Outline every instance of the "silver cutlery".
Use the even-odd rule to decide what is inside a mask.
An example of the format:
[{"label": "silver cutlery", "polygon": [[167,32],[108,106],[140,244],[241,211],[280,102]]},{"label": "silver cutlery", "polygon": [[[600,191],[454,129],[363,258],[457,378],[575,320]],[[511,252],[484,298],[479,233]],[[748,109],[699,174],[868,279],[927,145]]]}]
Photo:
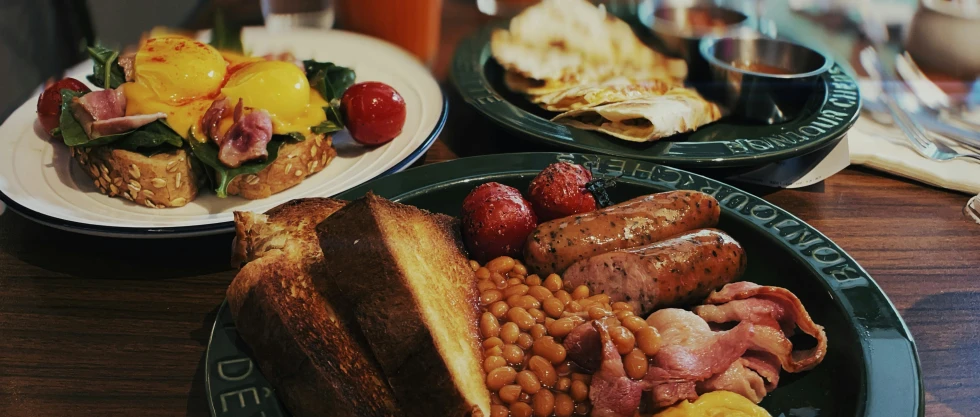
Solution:
[{"label": "silver cutlery", "polygon": [[898,103],[893,94],[896,87],[896,81],[884,79],[886,72],[876,50],[873,46],[868,46],[860,52],[860,62],[873,81],[879,84],[882,88],[880,97],[897,125],[905,134],[914,150],[924,157],[938,161],[945,161],[962,158],[980,161],[980,155],[973,153],[959,153],[940,142],[932,140],[921,125],[914,120]]},{"label": "silver cutlery", "polygon": [[957,123],[970,130],[980,131],[980,124],[969,121],[963,117],[964,100],[958,100],[948,95],[923,73],[911,58],[907,52],[896,55],[895,69],[899,76],[909,88],[917,99],[925,107],[917,106],[923,110],[951,123]]}]

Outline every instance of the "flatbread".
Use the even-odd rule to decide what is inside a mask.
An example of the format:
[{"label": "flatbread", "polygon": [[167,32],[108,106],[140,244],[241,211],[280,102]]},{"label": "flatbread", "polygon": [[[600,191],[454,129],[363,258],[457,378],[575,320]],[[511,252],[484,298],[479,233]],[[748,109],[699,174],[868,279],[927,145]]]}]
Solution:
[{"label": "flatbread", "polygon": [[682,80],[686,77],[687,67],[683,60],[669,59],[646,46],[633,32],[628,24],[607,13],[603,7],[597,7],[584,0],[543,0],[512,19],[508,30],[495,30],[491,36],[491,51],[494,57],[507,71],[517,73],[527,78],[547,82],[577,80],[584,82],[594,82],[621,75],[636,78],[646,77],[650,72],[658,72],[675,80]]},{"label": "flatbread", "polygon": [[679,133],[691,131],[721,118],[721,112],[715,104],[707,101],[695,92],[685,88],[675,88],[660,96],[623,101],[570,111],[557,116],[551,121],[586,130],[599,131],[624,140],[639,142],[653,141]]},{"label": "flatbread", "polygon": [[531,96],[531,101],[550,111],[564,112],[616,102],[661,96],[676,86],[657,78],[645,80],[635,80],[624,77],[617,77],[601,82],[576,85],[546,94]]}]

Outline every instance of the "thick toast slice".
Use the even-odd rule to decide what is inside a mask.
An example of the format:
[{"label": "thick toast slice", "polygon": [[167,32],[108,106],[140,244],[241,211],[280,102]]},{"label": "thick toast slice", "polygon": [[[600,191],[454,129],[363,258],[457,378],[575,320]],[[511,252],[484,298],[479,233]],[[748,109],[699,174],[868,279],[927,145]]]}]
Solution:
[{"label": "thick toast slice", "polygon": [[240,336],[251,348],[257,365],[293,416],[394,416],[401,415],[379,366],[355,324],[342,319],[351,316],[337,311],[346,309],[342,300],[329,296],[337,291],[319,287],[325,283],[311,279],[322,265],[323,258],[315,233],[316,224],[344,205],[343,201],[321,198],[293,200],[264,214],[236,213],[237,232],[234,255],[238,262],[246,262],[227,291],[228,302]]},{"label": "thick toast slice", "polygon": [[139,205],[154,208],[180,207],[195,199],[198,193],[201,180],[205,178],[200,164],[183,149],[178,149],[149,156],[121,149],[113,149],[107,146],[99,146],[90,148],[69,147],[70,153],[92,180],[101,193],[114,197],[124,198]]},{"label": "thick toast slice", "polygon": [[317,229],[324,256],[323,280],[333,282],[353,308],[355,318],[373,351],[403,411],[410,416],[440,416],[489,415],[490,400],[482,367],[483,356],[478,329],[478,293],[475,275],[462,252],[455,221],[451,217],[388,201],[370,193],[363,198],[352,202],[323,221]]}]

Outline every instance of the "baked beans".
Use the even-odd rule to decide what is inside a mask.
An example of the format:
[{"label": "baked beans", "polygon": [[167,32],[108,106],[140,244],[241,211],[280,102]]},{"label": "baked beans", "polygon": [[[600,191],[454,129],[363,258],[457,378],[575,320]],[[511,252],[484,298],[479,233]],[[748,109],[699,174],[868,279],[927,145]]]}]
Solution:
[{"label": "baked beans", "polygon": [[648,368],[648,360],[646,354],[639,349],[634,349],[624,357],[624,365],[627,376],[636,380],[642,379],[646,375]]},{"label": "baked beans", "polygon": [[494,404],[496,405],[491,405],[490,412],[491,417],[508,417],[510,411],[508,407],[501,405]]},{"label": "baked beans", "polygon": [[555,402],[554,394],[549,390],[540,390],[531,397],[533,414],[536,417],[548,417],[553,413]]},{"label": "baked beans", "polygon": [[530,405],[526,403],[522,402],[517,402],[510,405],[510,412],[512,417],[532,417],[532,409]]},{"label": "baked beans", "polygon": [[525,370],[518,373],[516,381],[524,392],[533,395],[540,391],[542,387],[540,382],[535,373],[529,370]]},{"label": "baked beans", "polygon": [[494,369],[487,374],[487,385],[490,390],[497,392],[503,387],[514,383],[517,375],[517,373],[515,369],[509,366],[505,366]]},{"label": "baked beans", "polygon": [[533,371],[541,384],[548,387],[554,387],[558,380],[558,377],[554,367],[549,361],[540,356],[532,356],[528,362],[528,368]]},{"label": "baked beans", "polygon": [[477,287],[480,291],[480,305],[484,308],[478,324],[485,356],[483,365],[492,402],[490,417],[570,417],[574,415],[587,415],[592,408],[588,398],[592,375],[572,372],[562,340],[574,329],[590,320],[598,320],[603,322],[617,351],[622,355],[627,376],[634,379],[643,379],[649,367],[648,358],[660,349],[660,335],[645,320],[635,315],[630,305],[623,302],[612,302],[607,294],[592,294],[587,286],[567,287],[558,273],[546,276],[528,275],[527,267],[515,258],[501,256],[483,265],[473,261],[469,264],[478,278]]}]

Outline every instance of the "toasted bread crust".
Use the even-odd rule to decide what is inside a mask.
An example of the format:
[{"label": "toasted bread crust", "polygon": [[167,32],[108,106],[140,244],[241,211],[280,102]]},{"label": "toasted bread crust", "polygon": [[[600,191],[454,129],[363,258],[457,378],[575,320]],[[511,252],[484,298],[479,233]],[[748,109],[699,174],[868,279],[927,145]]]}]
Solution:
[{"label": "toasted bread crust", "polygon": [[228,195],[237,195],[249,199],[258,199],[265,198],[301,183],[305,178],[322,170],[338,155],[332,145],[332,136],[311,134],[304,141],[284,144],[280,149],[277,159],[267,167],[256,174],[239,176],[231,181],[228,186]]},{"label": "toasted bread crust", "polygon": [[228,302],[240,336],[251,348],[260,370],[276,389],[277,394],[294,416],[396,416],[401,414],[379,367],[356,325],[345,319],[351,315],[344,301],[333,295],[337,292],[310,278],[320,274],[323,258],[314,231],[316,224],[344,205],[342,201],[323,198],[292,200],[263,214],[236,213],[236,256],[247,262],[227,290]]},{"label": "toasted bread crust", "polygon": [[[384,200],[369,193],[366,197],[351,203],[321,223],[317,229],[324,255],[323,280],[333,282],[354,309],[356,320],[380,364],[403,410],[410,416],[442,416],[489,415],[489,395],[483,382],[482,355],[477,327],[478,295],[474,273],[459,249],[459,238],[452,218]],[[435,313],[421,311],[434,306],[420,302],[421,291],[440,291],[439,298],[455,318],[445,319],[459,328],[435,329],[436,323],[427,322]],[[419,281],[430,280],[408,271],[408,257],[424,264],[420,267],[437,274],[428,283],[443,283],[439,289]],[[434,335],[443,330],[452,335],[452,342]],[[426,256],[420,259],[415,254],[424,252]]]},{"label": "toasted bread crust", "polygon": [[94,182],[99,191],[112,197],[124,198],[142,206],[154,208],[181,207],[196,198],[203,175],[203,171],[199,164],[183,149],[148,156],[120,149],[113,149],[107,146],[99,146],[91,148],[69,148],[72,156]]}]

